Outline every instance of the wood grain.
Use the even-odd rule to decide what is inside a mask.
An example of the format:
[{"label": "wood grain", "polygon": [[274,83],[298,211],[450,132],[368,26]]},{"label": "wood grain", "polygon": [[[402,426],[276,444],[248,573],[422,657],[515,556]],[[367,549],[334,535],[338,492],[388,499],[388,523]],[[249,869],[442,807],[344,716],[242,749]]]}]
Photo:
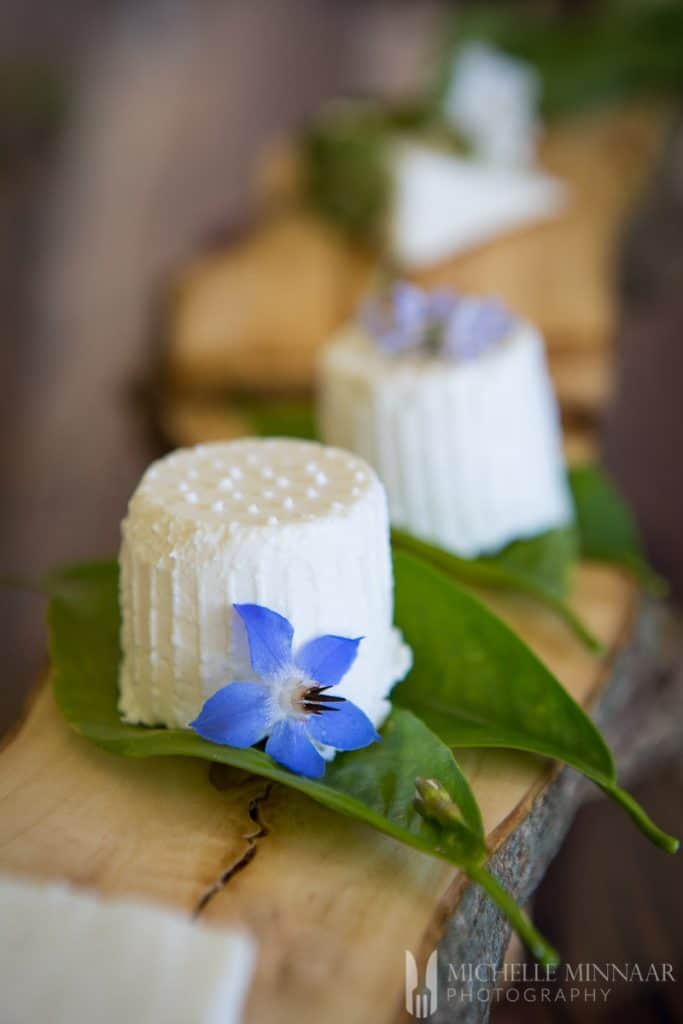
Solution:
[{"label": "wood grain", "polygon": [[[180,909],[216,926],[239,921],[254,930],[260,942],[259,968],[249,1003],[249,1022],[388,1022],[396,1019],[402,983],[404,948],[419,950],[439,936],[465,890],[463,877],[449,865],[412,851],[358,823],[343,818],[283,788],[185,759],[126,760],[102,751],[70,732],[58,716],[49,686],[37,695],[24,723],[0,755],[0,870],[44,878],[65,878],[111,895],[136,894]],[[626,643],[636,602],[633,586],[614,570],[586,565],[576,571],[573,599],[576,607],[607,646],[608,655],[598,660],[583,650],[561,624],[529,602],[507,598],[495,601],[498,611],[515,626],[581,703],[589,704],[608,680],[613,659]],[[552,782],[552,769],[541,759],[513,752],[463,751],[461,758],[480,803],[491,848],[501,848]]]}]

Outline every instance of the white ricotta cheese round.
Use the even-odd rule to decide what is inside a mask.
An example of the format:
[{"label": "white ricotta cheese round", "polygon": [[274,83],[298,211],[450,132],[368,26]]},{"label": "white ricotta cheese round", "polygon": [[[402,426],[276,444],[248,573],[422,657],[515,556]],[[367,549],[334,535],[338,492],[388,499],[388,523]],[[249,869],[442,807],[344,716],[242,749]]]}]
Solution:
[{"label": "white ricotta cheese round", "polygon": [[390,169],[393,185],[393,199],[389,229],[393,256],[401,266],[414,269],[429,267],[520,227],[555,217],[567,206],[569,196],[565,184],[541,171],[502,166],[479,159],[461,157],[424,144],[403,140],[393,145],[390,156]]},{"label": "white ricotta cheese round", "polygon": [[563,462],[558,412],[547,370],[543,342],[535,328],[518,322],[505,338],[476,357],[460,362],[413,352],[397,355],[383,351],[360,323],[347,327],[322,353],[319,379],[318,418],[323,441],[355,451],[374,467],[386,487],[393,525],[465,558],[495,551],[515,539],[531,536],[571,521],[572,511]]},{"label": "white ricotta cheese round", "polygon": [[379,726],[389,709],[388,693],[410,666],[411,654],[393,624],[393,583],[385,492],[373,471],[361,459],[347,452],[304,441],[249,439],[180,450],[151,465],[134,494],[122,530],[120,590],[123,659],[120,674],[120,708],[127,721],[185,727],[197,715],[206,699],[228,682],[253,679],[243,635],[232,607],[233,603],[257,603],[288,617],[295,630],[294,647],[324,633],[363,638],[355,662],[335,692],[354,701]]}]

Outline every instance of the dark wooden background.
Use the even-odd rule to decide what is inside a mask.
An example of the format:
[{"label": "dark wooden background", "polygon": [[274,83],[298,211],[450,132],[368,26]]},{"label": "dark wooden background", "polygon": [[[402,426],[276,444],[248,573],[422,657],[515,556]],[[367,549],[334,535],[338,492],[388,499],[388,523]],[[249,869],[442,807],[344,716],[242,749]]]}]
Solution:
[{"label": "dark wooden background", "polygon": [[[240,0],[230,3],[106,3],[101,0],[10,0],[0,10],[0,294],[2,318],[0,429],[0,574],[29,576],[63,561],[108,555],[117,549],[119,520],[144,465],[160,451],[142,396],[156,301],[169,272],[217,222],[243,219],[250,206],[248,171],[260,146],[340,89],[400,91],[416,77],[439,10],[439,3]],[[624,234],[618,395],[604,432],[607,460],[638,509],[654,559],[683,593],[683,133],[678,125],[655,181]],[[667,960],[683,973],[683,892],[680,863],[650,848],[617,810],[601,800],[583,809],[536,899],[538,921],[571,962]],[[42,601],[30,592],[0,589],[1,648],[0,729],[15,723],[26,693],[45,663]],[[500,1006],[496,1020],[672,1021],[683,1019],[681,985],[628,987],[603,1007]],[[635,791],[663,826],[683,833],[681,762],[645,773]]]}]

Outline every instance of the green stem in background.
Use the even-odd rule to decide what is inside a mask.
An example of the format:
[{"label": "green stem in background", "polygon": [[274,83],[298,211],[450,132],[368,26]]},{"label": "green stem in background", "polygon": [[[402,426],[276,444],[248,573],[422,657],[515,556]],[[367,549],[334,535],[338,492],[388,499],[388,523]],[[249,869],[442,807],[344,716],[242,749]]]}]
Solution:
[{"label": "green stem in background", "polygon": [[469,878],[483,889],[495,904],[503,913],[515,931],[539,963],[546,967],[557,966],[561,961],[561,957],[535,927],[527,915],[491,873],[485,867],[477,865],[466,868]]},{"label": "green stem in background", "polygon": [[602,790],[624,809],[636,824],[642,833],[657,846],[670,854],[674,854],[678,851],[680,843],[678,839],[666,833],[656,825],[633,797],[619,786],[613,783],[595,780]]}]

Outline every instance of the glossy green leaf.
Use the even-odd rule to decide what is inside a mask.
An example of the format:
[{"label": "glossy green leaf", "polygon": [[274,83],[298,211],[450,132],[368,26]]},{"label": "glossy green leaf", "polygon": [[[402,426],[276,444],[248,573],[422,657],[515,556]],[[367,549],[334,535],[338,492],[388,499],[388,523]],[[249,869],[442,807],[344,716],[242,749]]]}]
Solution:
[{"label": "glossy green leaf", "polygon": [[[239,750],[210,743],[188,730],[144,727],[122,723],[117,709],[119,649],[119,622],[116,567],[110,562],[75,568],[65,575],[63,589],[52,598],[49,615],[55,691],[58,705],[71,725],[84,736],[114,752],[137,757],[165,754],[184,754],[227,763],[300,789],[319,801],[372,824],[421,849],[447,856],[452,852],[462,859],[481,859],[483,836],[479,808],[449,749],[409,712],[397,712],[384,727],[383,742],[351,755],[340,755],[329,767],[324,780],[318,781],[296,776],[276,765],[264,752],[255,749]],[[412,808],[415,778],[423,774],[439,777],[462,812],[463,825],[459,835],[438,836]]]},{"label": "glossy green leaf", "polygon": [[275,399],[267,401],[241,397],[232,400],[231,404],[248,419],[251,433],[265,437],[294,437],[309,440],[316,439],[316,430],[312,405],[305,400],[287,399]]},{"label": "glossy green leaf", "polygon": [[[138,726],[122,723],[117,710],[117,674],[120,655],[117,568],[112,562],[76,567],[53,579],[49,618],[56,701],[67,721],[78,733],[111,752],[131,757],[186,755],[224,763],[270,779],[296,789],[329,808],[366,823],[420,851],[445,859],[470,873],[498,902],[534,955],[548,963],[557,958],[520,909],[484,869],[486,850],[479,807],[449,748],[424,723],[407,710],[395,709],[382,729],[382,741],[366,749],[336,756],[322,780],[305,779],[281,768],[259,749],[238,750],[209,743],[190,731]],[[415,784],[418,777],[436,778],[446,790],[462,817],[445,827],[422,816],[414,804]]]},{"label": "glossy green leaf", "polygon": [[567,763],[593,780],[623,806],[653,842],[672,852],[678,843],[658,829],[631,797],[618,787],[613,760],[604,740],[590,719],[528,647],[484,605],[441,572],[403,551],[395,551],[396,619],[413,651],[415,664],[408,678],[394,690],[393,702],[414,712],[450,746],[457,747],[498,747],[525,750]]},{"label": "glossy green leaf", "polygon": [[575,505],[581,556],[589,559],[610,562],[628,569],[634,576],[651,589],[659,593],[666,592],[666,585],[649,566],[635,519],[630,509],[608,477],[600,468],[594,465],[586,465],[570,469],[569,478]]},{"label": "glossy green leaf", "polygon": [[550,531],[533,538],[513,542],[496,554],[470,559],[462,558],[396,529],[391,532],[394,548],[406,551],[430,563],[460,582],[471,585],[525,594],[537,600],[556,613],[589,648],[600,651],[600,643],[571,608],[568,597],[571,570],[578,557],[578,541],[576,532],[572,527]]}]

